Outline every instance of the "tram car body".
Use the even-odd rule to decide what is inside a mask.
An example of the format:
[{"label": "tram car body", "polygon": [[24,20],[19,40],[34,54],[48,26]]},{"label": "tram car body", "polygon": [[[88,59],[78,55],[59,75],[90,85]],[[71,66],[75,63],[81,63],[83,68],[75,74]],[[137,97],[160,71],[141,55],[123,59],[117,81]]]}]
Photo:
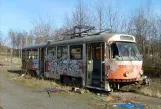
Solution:
[{"label": "tram car body", "polygon": [[29,58],[33,57],[33,65],[32,70],[36,71],[38,76],[43,73],[45,78],[50,78],[57,79],[66,84],[70,83],[92,88],[101,89],[109,91],[113,88],[118,88],[124,84],[129,83],[133,83],[142,80],[143,71],[142,70],[142,58],[137,47],[135,37],[131,35],[123,34],[111,34],[104,33],[97,35],[89,36],[67,40],[58,41],[54,41],[50,43],[47,43],[24,47],[22,50],[23,56]]}]

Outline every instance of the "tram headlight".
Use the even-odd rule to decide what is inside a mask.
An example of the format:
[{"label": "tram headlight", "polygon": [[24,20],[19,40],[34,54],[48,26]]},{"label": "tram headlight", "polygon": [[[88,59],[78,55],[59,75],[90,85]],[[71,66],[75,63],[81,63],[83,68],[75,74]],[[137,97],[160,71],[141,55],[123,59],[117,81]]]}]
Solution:
[{"label": "tram headlight", "polygon": [[144,73],[142,69],[140,72],[140,75],[144,75],[142,74]]},{"label": "tram headlight", "polygon": [[130,73],[126,71],[125,74],[126,77],[128,77]]}]

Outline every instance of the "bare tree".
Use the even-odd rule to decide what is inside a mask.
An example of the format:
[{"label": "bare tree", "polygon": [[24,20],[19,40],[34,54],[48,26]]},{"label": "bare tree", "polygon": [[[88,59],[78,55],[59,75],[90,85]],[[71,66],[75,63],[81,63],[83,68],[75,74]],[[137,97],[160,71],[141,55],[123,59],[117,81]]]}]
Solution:
[{"label": "bare tree", "polygon": [[92,22],[95,26],[95,27],[99,29],[99,31],[101,31],[106,28],[104,28],[105,26],[105,19],[106,21],[105,14],[105,0],[98,0],[92,3],[95,3],[91,5],[93,7],[91,8],[90,9],[90,13],[93,19]]},{"label": "bare tree", "polygon": [[35,39],[34,35],[32,31],[31,29],[29,33],[25,32],[23,32],[25,39],[25,44],[28,45],[33,45],[35,41],[34,39]]},{"label": "bare tree", "polygon": [[13,53],[13,49],[15,46],[15,33],[13,29],[10,29],[8,33],[9,38],[10,36],[11,46],[11,51],[10,49],[11,55],[10,54],[11,58],[12,60]]},{"label": "bare tree", "polygon": [[92,21],[94,22],[92,22],[95,26],[95,27],[99,29],[99,31],[106,30],[104,29],[109,29],[112,31],[110,32],[115,32],[117,31],[120,24],[120,13],[119,15],[120,11],[118,9],[118,4],[117,0],[95,0],[95,2],[92,2],[92,7],[90,9],[90,13],[93,19]]},{"label": "bare tree", "polygon": [[67,30],[66,31],[73,28],[74,24],[72,20],[68,15],[69,14],[65,14],[64,21],[64,23],[63,28]]},{"label": "bare tree", "polygon": [[78,0],[78,2],[74,10],[73,11],[72,16],[70,17],[67,15],[65,15],[64,22],[64,28],[68,30],[69,29],[70,29],[75,26],[78,25],[91,25],[90,19],[89,16],[90,15],[88,10],[89,10],[84,4],[82,0]]},{"label": "bare tree", "polygon": [[90,25],[89,19],[88,16],[88,10],[86,6],[85,8],[85,6],[82,1],[83,0],[79,0],[77,6],[76,4],[75,11],[73,13],[73,21],[75,25]]},{"label": "bare tree", "polygon": [[38,43],[42,43],[48,41],[46,40],[50,40],[53,39],[54,33],[54,31],[56,27],[54,20],[55,19],[51,17],[43,18],[42,17],[33,22],[33,27],[32,32],[35,38],[35,42],[36,44]]},{"label": "bare tree", "polygon": [[16,34],[17,32],[16,37],[16,47],[19,53],[19,58],[21,58],[22,53],[22,49],[25,45],[27,40],[30,39],[27,37],[29,37],[27,32],[24,30],[22,31],[17,31]]},{"label": "bare tree", "polygon": [[[160,60],[159,52],[159,46],[156,45],[159,45],[159,40],[158,42],[159,34],[158,27],[156,26],[159,26],[159,19],[157,22],[156,15],[153,11],[150,5],[149,6],[150,2],[149,0],[145,5],[141,6],[135,10],[134,11],[131,16],[132,16],[129,21],[129,26],[128,30],[130,30],[129,33],[135,35],[138,43],[138,47],[142,53],[143,54],[144,62],[143,67],[145,68],[151,66],[156,66],[160,65],[158,61],[159,60]],[[149,63],[150,62],[152,63]]]},{"label": "bare tree", "polygon": [[157,25],[157,35],[158,33],[157,37],[158,35],[158,39],[161,43],[161,13],[160,16],[157,16],[157,20],[156,25],[157,23],[156,27]]},{"label": "bare tree", "polygon": [[0,30],[0,46],[4,45],[3,44],[2,33]]},{"label": "bare tree", "polygon": [[25,45],[26,41],[28,37],[27,34],[28,34],[25,30],[21,31],[20,30],[18,31],[11,29],[10,29],[8,33],[9,38],[10,36],[10,40],[11,44],[10,42],[11,46],[11,56],[12,58],[14,52],[14,55],[19,57],[20,59],[21,57],[22,52],[21,54],[22,49]]},{"label": "bare tree", "polygon": [[144,50],[145,46],[143,45],[145,45],[146,33],[147,32],[145,28],[146,28],[147,23],[147,19],[145,17],[145,13],[143,9],[141,8],[139,9],[138,10],[138,14],[135,16],[134,17],[133,21],[134,25],[134,29],[133,29],[135,32],[137,39],[137,40],[140,45],[139,49],[140,47],[141,49],[141,50],[144,54]]},{"label": "bare tree", "polygon": [[54,41],[62,40],[66,37],[62,35],[66,32],[66,29],[64,28],[59,28],[61,29],[57,29],[56,28],[55,33]]},{"label": "bare tree", "polygon": [[140,47],[138,48],[141,48],[142,53],[145,54],[145,47],[148,46],[147,48],[148,52],[148,56],[150,53],[151,45],[153,41],[155,38],[156,31],[155,20],[154,16],[153,11],[150,5],[150,1],[148,0],[145,5],[141,6],[133,12],[135,12],[135,14],[133,14],[133,19],[131,19],[133,23],[131,26],[133,29],[132,34],[135,34]]},{"label": "bare tree", "polygon": [[0,33],[0,53],[3,52],[3,44],[4,46],[2,35],[1,30]]},{"label": "bare tree", "polygon": [[117,32],[118,30],[118,28],[120,24],[120,17],[123,17],[119,14],[120,12],[119,7],[118,3],[119,5],[118,1],[114,0],[109,0],[108,2],[107,0],[106,11],[106,17],[107,15],[106,19],[107,17],[106,23],[107,27],[105,28],[109,28],[111,31],[112,32]]}]

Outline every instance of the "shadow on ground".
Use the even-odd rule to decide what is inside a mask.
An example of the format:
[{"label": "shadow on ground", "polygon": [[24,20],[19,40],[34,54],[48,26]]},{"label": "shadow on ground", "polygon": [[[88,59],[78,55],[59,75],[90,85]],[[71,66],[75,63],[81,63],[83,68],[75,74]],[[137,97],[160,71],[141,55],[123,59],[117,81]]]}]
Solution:
[{"label": "shadow on ground", "polygon": [[22,70],[6,70],[11,73],[22,74]]}]

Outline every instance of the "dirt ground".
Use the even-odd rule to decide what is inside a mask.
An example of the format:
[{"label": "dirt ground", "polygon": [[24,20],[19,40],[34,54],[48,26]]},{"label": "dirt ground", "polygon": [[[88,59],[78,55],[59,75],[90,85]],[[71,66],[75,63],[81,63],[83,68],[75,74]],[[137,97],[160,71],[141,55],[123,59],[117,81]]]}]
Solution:
[{"label": "dirt ground", "polygon": [[[146,96],[139,94],[128,92],[117,92],[110,94],[108,92],[104,92],[102,93],[98,91],[93,91],[89,93],[80,94],[72,92],[64,93],[50,93],[50,98],[48,93],[44,91],[42,91],[42,88],[34,88],[28,87],[20,83],[23,81],[15,81],[15,79],[9,77],[9,75],[13,75],[13,73],[9,72],[7,72],[7,68],[5,67],[0,67],[0,109],[110,109],[117,108],[118,103],[119,104],[126,103],[133,103],[136,105],[143,105],[145,109],[161,109],[161,99],[153,97]],[[15,65],[11,67],[15,68]],[[158,88],[160,85],[158,84]],[[158,82],[159,80],[158,79],[157,84]],[[48,88],[48,87],[49,86],[45,87]]]},{"label": "dirt ground", "polygon": [[[85,101],[83,96],[87,96],[89,95],[84,95],[80,96],[79,94],[70,95],[70,94],[63,95],[59,94],[51,94],[51,96],[50,98],[46,92],[42,92],[38,90],[35,90],[31,88],[25,87],[13,81],[8,79],[8,72],[1,70],[0,73],[0,106],[4,109],[88,109],[86,108],[91,109],[96,108],[87,104],[90,99],[90,97],[85,97]],[[79,96],[81,97],[78,97]]]}]

